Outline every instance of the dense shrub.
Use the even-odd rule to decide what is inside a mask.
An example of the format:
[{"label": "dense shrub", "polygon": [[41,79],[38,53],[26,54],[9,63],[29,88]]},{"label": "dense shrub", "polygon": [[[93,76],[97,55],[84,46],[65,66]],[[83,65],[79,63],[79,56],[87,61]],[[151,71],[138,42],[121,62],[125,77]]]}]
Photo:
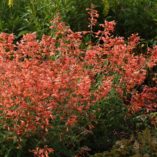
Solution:
[{"label": "dense shrub", "polygon": [[[123,37],[114,37],[112,34],[115,26],[115,22],[109,22],[105,21],[98,32],[93,32],[93,28],[96,24],[98,16],[97,10],[89,9],[89,13],[91,21],[90,26],[90,31],[78,32],[74,32],[61,21],[59,17],[54,19],[51,26],[53,37],[45,35],[42,36],[41,40],[38,40],[35,33],[27,34],[19,41],[15,43],[13,34],[0,33],[0,111],[1,147],[0,152],[1,156],[30,156],[34,154],[36,156],[45,156],[54,151],[54,156],[72,156],[80,154],[82,151],[87,152],[87,148],[80,145],[83,140],[81,139],[88,135],[96,125],[93,124],[96,122],[101,122],[105,115],[99,115],[99,103],[105,110],[105,104],[109,105],[109,109],[105,113],[110,117],[115,113],[114,109],[110,101],[106,98],[113,89],[119,97],[120,101],[120,105],[124,103],[129,106],[129,111],[138,111],[142,108],[149,110],[156,109],[156,100],[150,98],[155,95],[156,87],[152,88],[145,88],[141,91],[137,91],[136,87],[142,85],[147,75],[147,69],[155,66],[157,61],[157,48],[155,47],[149,50],[147,55],[134,55],[134,49],[138,43],[139,39],[138,35],[131,35],[126,42]],[[87,42],[86,48],[82,47],[82,38],[84,34],[89,34],[97,38],[97,43]],[[113,127],[117,127],[111,117],[107,119],[113,124],[109,126],[107,121],[103,123],[108,125],[105,129],[114,132]],[[140,96],[136,92],[141,92],[142,102],[137,103],[131,99],[135,100]],[[116,113],[120,120],[124,118],[121,115]],[[123,126],[119,126],[116,131],[122,127]],[[105,103],[105,100],[110,102]]]}]

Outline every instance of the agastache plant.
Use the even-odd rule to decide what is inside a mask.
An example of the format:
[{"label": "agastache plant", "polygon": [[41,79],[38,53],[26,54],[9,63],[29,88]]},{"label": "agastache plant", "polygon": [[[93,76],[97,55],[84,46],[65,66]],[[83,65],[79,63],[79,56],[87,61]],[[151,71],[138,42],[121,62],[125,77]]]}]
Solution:
[{"label": "agastache plant", "polygon": [[[144,87],[142,92],[136,91],[136,86],[141,86],[146,78],[147,74],[147,69],[156,66],[157,51],[155,47],[148,51],[148,56],[142,55],[135,55],[134,51],[140,39],[136,34],[131,35],[126,42],[123,37],[114,37],[113,34],[115,26],[115,21],[110,22],[106,21],[100,25],[100,30],[94,32],[93,28],[96,24],[98,16],[98,13],[92,9],[89,14],[91,20],[90,31],[82,32],[74,32],[62,22],[61,22],[59,17],[51,21],[52,25],[51,27],[53,36],[43,35],[41,40],[38,40],[35,33],[24,35],[22,39],[15,43],[13,34],[0,33],[0,115],[1,119],[0,121],[4,129],[15,134],[21,142],[23,137],[31,136],[37,132],[41,132],[45,135],[53,126],[53,122],[59,116],[60,121],[68,128],[72,127],[78,123],[80,116],[86,116],[91,107],[95,105],[96,102],[106,98],[111,89],[115,89],[123,100],[127,100],[127,93],[132,95],[131,101],[127,101],[131,110],[136,112],[143,108],[151,110],[157,107],[156,97],[157,89],[156,87]],[[97,42],[89,42],[87,48],[81,48],[83,35],[88,33],[93,35],[97,40]],[[48,156],[48,153],[53,152],[54,149],[46,147],[40,149],[37,147],[32,150],[35,156],[39,154]],[[113,80],[118,76],[118,84]]]}]

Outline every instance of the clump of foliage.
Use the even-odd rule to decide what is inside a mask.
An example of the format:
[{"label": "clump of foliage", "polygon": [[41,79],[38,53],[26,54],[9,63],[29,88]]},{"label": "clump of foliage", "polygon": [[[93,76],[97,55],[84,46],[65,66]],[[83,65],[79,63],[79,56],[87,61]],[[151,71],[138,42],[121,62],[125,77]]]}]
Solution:
[{"label": "clump of foliage", "polygon": [[15,34],[17,39],[19,39],[22,35],[27,33],[30,32],[37,32],[39,38],[40,36],[41,38],[42,34],[49,34],[49,30],[48,28],[50,25],[49,21],[56,15],[58,8],[59,7],[57,3],[53,1],[49,0],[39,0],[41,1],[35,0],[16,0],[12,1],[5,0],[1,0],[0,3],[0,32],[13,33]]},{"label": "clump of foliage", "polygon": [[[124,37],[114,37],[112,34],[115,27],[115,21],[109,22],[105,21],[100,26],[100,30],[96,32],[92,30],[96,24],[99,16],[96,10],[89,9],[90,21],[90,31],[74,32],[68,27],[57,16],[51,23],[51,32],[54,36],[43,35],[40,41],[38,40],[35,33],[26,34],[17,42],[14,41],[14,34],[0,33],[0,127],[1,147],[0,152],[1,156],[7,155],[8,157],[15,156],[46,156],[54,152],[54,156],[71,156],[88,153],[87,147],[81,145],[82,139],[86,137],[97,125],[93,124],[98,121],[101,125],[101,119],[106,118],[104,114],[100,115],[98,111],[102,108],[98,104],[105,110],[105,106],[109,104],[109,110],[105,111],[107,115],[112,117],[115,112],[110,103],[114,103],[106,98],[113,89],[120,99],[119,105],[123,102],[128,105],[129,112],[137,112],[143,108],[150,111],[156,109],[156,101],[155,96],[156,87],[145,87],[142,91],[138,91],[137,86],[141,86],[147,76],[147,69],[152,68],[157,65],[157,47],[154,47],[147,52],[147,55],[135,55],[134,50],[139,41],[139,37],[133,33],[125,42]],[[89,35],[96,37],[97,43],[87,42],[85,48],[82,44],[83,35]],[[109,121],[114,125],[109,125],[105,122],[108,126],[107,130],[115,130],[111,127],[117,127],[113,120],[109,118]],[[137,102],[140,94],[141,102]],[[122,118],[121,114],[117,114],[121,120]]]},{"label": "clump of foliage", "polygon": [[125,156],[132,157],[156,157],[157,155],[157,137],[156,130],[153,130],[153,131],[147,128],[141,132],[137,133],[136,135],[132,135],[129,139],[123,139],[119,141],[117,141],[111,150],[107,152],[101,153],[99,153],[92,156],[94,157],[127,157]]}]

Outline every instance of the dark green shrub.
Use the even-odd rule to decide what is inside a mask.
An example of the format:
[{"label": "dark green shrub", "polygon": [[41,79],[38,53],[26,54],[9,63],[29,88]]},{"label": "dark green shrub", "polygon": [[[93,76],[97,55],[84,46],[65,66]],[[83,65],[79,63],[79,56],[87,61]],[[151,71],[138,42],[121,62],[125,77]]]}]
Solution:
[{"label": "dark green shrub", "polygon": [[117,28],[116,30],[118,35],[123,35],[127,38],[130,34],[135,33],[137,32],[142,38],[149,39],[155,38],[157,35],[157,16],[156,12],[157,6],[157,1],[155,0],[124,0],[109,0],[110,4],[110,12],[108,16],[108,19],[111,19],[116,21],[117,23]]}]

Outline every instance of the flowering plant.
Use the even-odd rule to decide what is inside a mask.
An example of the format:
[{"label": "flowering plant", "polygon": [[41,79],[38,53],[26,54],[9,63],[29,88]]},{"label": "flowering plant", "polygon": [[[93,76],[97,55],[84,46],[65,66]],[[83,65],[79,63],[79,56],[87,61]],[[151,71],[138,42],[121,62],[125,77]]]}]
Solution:
[{"label": "flowering plant", "polygon": [[[96,25],[96,20],[99,16],[95,10],[90,10],[90,16],[91,22],[90,26],[91,30],[86,32],[74,32],[63,23],[58,17],[52,21],[51,29],[54,33],[54,37],[43,35],[42,40],[37,40],[35,33],[24,35],[22,39],[15,44],[13,34],[0,33],[0,37],[0,120],[3,129],[17,138],[18,148],[23,139],[31,136],[35,134],[40,134],[44,137],[58,125],[64,126],[62,132],[66,132],[78,123],[82,116],[88,119],[86,126],[90,126],[90,122],[94,120],[93,112],[89,112],[91,107],[97,102],[105,98],[113,87],[122,99],[128,103],[131,102],[131,110],[138,111],[141,107],[145,107],[150,110],[156,107],[156,99],[152,99],[156,94],[156,87],[152,88],[146,87],[140,94],[133,94],[138,92],[135,87],[143,84],[147,74],[147,67],[153,68],[156,64],[157,52],[156,47],[149,51],[147,56],[143,55],[135,56],[134,50],[139,40],[138,35],[133,35],[126,41],[121,37],[117,37],[111,36],[115,26],[115,22],[105,22],[99,26],[102,28],[97,32],[94,32],[92,28]],[[97,39],[96,43],[89,42],[86,48],[81,48],[83,34],[91,34]],[[130,93],[133,95],[131,101],[129,102],[128,97]],[[46,154],[53,151],[47,147]],[[37,157],[38,146],[34,151]],[[139,96],[142,97],[139,101]],[[46,151],[41,151],[42,154]]]}]

